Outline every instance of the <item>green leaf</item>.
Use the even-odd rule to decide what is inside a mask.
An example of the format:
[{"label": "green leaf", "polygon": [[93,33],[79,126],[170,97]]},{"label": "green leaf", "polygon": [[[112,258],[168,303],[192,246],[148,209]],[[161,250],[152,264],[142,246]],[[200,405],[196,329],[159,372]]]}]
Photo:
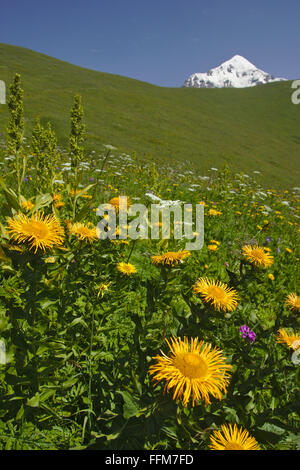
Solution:
[{"label": "green leaf", "polygon": [[22,404],[16,416],[16,420],[20,420],[23,417],[24,413],[24,408],[23,404]]},{"label": "green leaf", "polygon": [[49,206],[53,199],[51,195],[47,193],[47,194],[38,195],[35,200],[35,204],[33,208],[31,209],[30,214],[42,208],[42,207]]},{"label": "green leaf", "polygon": [[79,379],[78,377],[75,377],[62,383],[62,387],[65,388],[69,388],[76,384],[77,383]]},{"label": "green leaf", "polygon": [[39,405],[39,393],[37,392],[32,398],[28,399],[26,405],[32,407],[38,407]]},{"label": "green leaf", "polygon": [[89,202],[84,205],[75,217],[74,221],[77,222],[79,222],[81,220],[89,213],[93,206],[93,203]]},{"label": "green leaf", "polygon": [[285,433],[286,431],[282,428],[279,427],[273,424],[269,423],[265,423],[264,425],[258,428],[258,429],[272,433],[277,435],[281,435]]},{"label": "green leaf", "polygon": [[83,319],[82,317],[78,317],[73,320],[69,326],[69,328],[74,326],[78,324],[82,325],[83,326],[88,329],[88,325],[87,324]]},{"label": "green leaf", "polygon": [[128,419],[132,417],[137,415],[139,410],[139,407],[137,403],[129,392],[123,391],[117,391],[122,397],[124,401],[123,410],[123,415],[125,419]]},{"label": "green leaf", "polygon": [[17,211],[17,212],[22,211],[21,207],[18,201],[17,195],[15,193],[12,189],[6,187],[4,180],[0,177],[0,184],[2,187],[4,191],[5,196],[9,206]]}]

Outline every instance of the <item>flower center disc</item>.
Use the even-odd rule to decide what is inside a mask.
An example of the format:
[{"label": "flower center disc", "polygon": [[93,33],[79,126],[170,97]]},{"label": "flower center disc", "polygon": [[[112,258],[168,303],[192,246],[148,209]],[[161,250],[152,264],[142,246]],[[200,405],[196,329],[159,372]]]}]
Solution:
[{"label": "flower center disc", "polygon": [[84,236],[90,236],[91,232],[91,230],[86,227],[81,227],[80,230],[77,231]]},{"label": "flower center disc", "polygon": [[300,297],[297,297],[295,301],[294,306],[295,308],[300,309]]},{"label": "flower center disc", "polygon": [[208,370],[207,364],[205,362],[200,356],[194,353],[185,353],[178,355],[174,358],[174,366],[178,368],[183,375],[191,379],[203,379],[206,377]]},{"label": "flower center disc", "polygon": [[233,442],[229,442],[226,446],[226,450],[244,450],[242,446],[240,444]]},{"label": "flower center disc", "polygon": [[25,232],[27,232],[27,234],[32,236],[36,238],[37,239],[44,239],[48,237],[49,231],[48,227],[44,224],[38,221],[30,221],[29,223],[25,224],[24,223],[23,230]]},{"label": "flower center disc", "polygon": [[225,297],[225,293],[223,289],[217,286],[210,286],[207,291],[208,295],[213,298],[217,301],[219,302],[223,301]]},{"label": "flower center disc", "polygon": [[252,256],[257,259],[259,260],[263,260],[265,256],[265,253],[264,252],[260,250],[254,249],[252,252]]}]

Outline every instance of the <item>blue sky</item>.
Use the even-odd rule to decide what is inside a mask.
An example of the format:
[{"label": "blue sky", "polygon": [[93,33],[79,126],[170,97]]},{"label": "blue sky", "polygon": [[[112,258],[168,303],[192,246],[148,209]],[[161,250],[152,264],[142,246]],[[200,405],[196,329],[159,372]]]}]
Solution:
[{"label": "blue sky", "polygon": [[42,0],[0,0],[0,42],[26,47],[81,66],[105,72],[126,76],[161,86],[174,87],[182,86],[185,79],[192,73],[204,72],[237,54],[242,55],[260,68],[276,76],[291,79],[300,78],[300,0],[200,0]]}]

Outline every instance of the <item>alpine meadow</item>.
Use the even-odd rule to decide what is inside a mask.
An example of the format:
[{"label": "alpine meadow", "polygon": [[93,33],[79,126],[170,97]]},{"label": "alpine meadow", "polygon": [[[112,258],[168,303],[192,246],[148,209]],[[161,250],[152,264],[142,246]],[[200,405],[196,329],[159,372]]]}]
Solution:
[{"label": "alpine meadow", "polygon": [[[299,280],[300,190],[299,186],[300,106],[293,104],[290,80],[245,88],[164,88],[124,77],[84,69],[24,48],[0,44],[0,78],[6,85],[6,104],[0,104],[0,450],[200,450],[300,450],[300,305]],[[189,224],[174,219],[169,236],[150,237],[150,230],[155,227],[162,236],[163,218],[147,218],[135,223],[137,235],[142,228],[147,237],[129,236],[129,225],[134,222],[134,207],[149,209],[154,202],[159,209],[188,206],[204,209],[203,248],[187,249],[187,232],[175,238],[175,230]],[[116,215],[117,226],[106,213],[106,237],[99,237],[100,210],[105,205]],[[127,199],[125,224],[121,219],[123,197]],[[200,236],[193,221],[193,236]]]}]

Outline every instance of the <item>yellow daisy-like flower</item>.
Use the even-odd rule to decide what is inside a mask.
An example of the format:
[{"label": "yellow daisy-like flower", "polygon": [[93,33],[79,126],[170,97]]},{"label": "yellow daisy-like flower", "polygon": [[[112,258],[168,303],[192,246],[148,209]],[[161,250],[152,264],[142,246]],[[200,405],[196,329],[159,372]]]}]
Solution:
[{"label": "yellow daisy-like flower", "polygon": [[208,214],[208,215],[213,216],[217,216],[222,214],[223,213],[219,211],[214,209],[209,209]]},{"label": "yellow daisy-like flower", "polygon": [[35,254],[39,248],[44,251],[47,249],[52,249],[63,244],[64,238],[64,233],[63,229],[57,220],[54,215],[43,216],[45,214],[36,212],[31,217],[21,214],[8,219],[8,231],[13,239],[18,243],[29,243],[29,249],[34,251]]},{"label": "yellow daisy-like flower", "polygon": [[130,263],[120,262],[117,266],[118,271],[122,273],[123,274],[128,275],[135,274],[137,271],[136,267]]},{"label": "yellow daisy-like flower", "polygon": [[210,244],[206,247],[211,251],[217,251],[218,249],[218,245],[214,244]]},{"label": "yellow daisy-like flower", "polygon": [[268,277],[271,281],[274,281],[275,278],[273,274],[271,272],[270,274],[269,272]]},{"label": "yellow daisy-like flower", "polygon": [[62,201],[59,201],[54,203],[54,207],[58,208],[58,209],[64,206],[66,204]]},{"label": "yellow daisy-like flower", "polygon": [[268,268],[269,267],[273,264],[274,260],[272,255],[271,255],[262,248],[256,245],[253,246],[249,245],[245,245],[242,250],[243,255],[245,256],[248,261],[258,267]]},{"label": "yellow daisy-like flower", "polygon": [[198,338],[192,338],[190,344],[186,336],[184,339],[172,337],[170,342],[166,339],[168,345],[171,353],[170,358],[163,353],[155,357],[156,364],[149,367],[149,374],[153,374],[153,380],[156,384],[165,379],[165,384],[164,391],[173,389],[173,400],[181,399],[185,407],[191,398],[193,407],[198,400],[204,401],[206,405],[211,404],[210,395],[215,398],[221,400],[223,395],[226,391],[229,381],[228,371],[231,369],[231,365],[225,363],[226,359],[218,348],[212,348],[212,345],[198,340]]},{"label": "yellow daisy-like flower", "polygon": [[87,241],[91,243],[96,239],[98,238],[97,231],[97,227],[96,227],[91,224],[91,227],[82,223],[77,222],[73,224],[69,224],[68,228],[71,235],[75,235],[79,240],[83,241]]},{"label": "yellow daisy-like flower", "polygon": [[221,242],[214,240],[210,240],[211,245],[212,244],[215,244],[219,246],[221,243]]},{"label": "yellow daisy-like flower", "polygon": [[172,266],[176,265],[181,262],[185,258],[190,256],[192,254],[187,250],[181,250],[183,251],[173,252],[168,252],[164,254],[160,255],[152,256],[151,258],[152,262],[155,266],[162,265],[167,265]]},{"label": "yellow daisy-like flower", "polygon": [[26,201],[23,201],[21,205],[23,209],[24,208],[27,211],[31,210],[34,206],[34,204],[30,201],[24,200]]},{"label": "yellow daisy-like flower", "polygon": [[255,438],[251,436],[247,430],[240,427],[239,429],[235,423],[233,427],[230,423],[229,425],[221,425],[221,431],[218,430],[214,431],[210,437],[211,444],[209,445],[210,449],[215,450],[260,450],[260,447]]},{"label": "yellow daisy-like flower", "polygon": [[[73,198],[75,195],[75,190],[72,188],[69,192],[69,193]],[[76,194],[77,196],[80,192],[80,190],[76,190]]]},{"label": "yellow daisy-like flower", "polygon": [[[119,212],[120,209],[123,210],[125,209],[126,205],[121,198],[121,200],[120,201],[119,197],[113,197],[109,202],[109,204],[113,205],[114,209],[115,207],[116,212]],[[132,204],[129,197],[125,196],[121,196],[127,198],[127,207],[128,207]]]},{"label": "yellow daisy-like flower", "polygon": [[203,302],[213,306],[215,310],[219,311],[223,310],[224,312],[229,311],[233,311],[237,307],[238,301],[238,296],[236,291],[220,281],[216,281],[206,278],[201,278],[193,285],[193,290],[195,294],[199,294]]},{"label": "yellow daisy-like flower", "polygon": [[108,283],[102,283],[98,286],[96,288],[97,292],[98,290],[97,297],[97,298],[101,298],[101,300],[104,296],[105,292],[106,291],[108,290],[110,285],[111,285],[111,282],[106,282]]},{"label": "yellow daisy-like flower", "polygon": [[53,196],[53,201],[61,201],[62,199],[62,195],[59,193],[54,193]]},{"label": "yellow daisy-like flower", "polygon": [[277,333],[276,341],[279,343],[285,343],[288,347],[293,349],[296,350],[300,348],[300,335],[298,334],[293,334],[295,333],[290,334],[284,329],[279,329]]},{"label": "yellow daisy-like flower", "polygon": [[300,296],[296,296],[298,295],[296,293],[292,293],[288,295],[285,304],[286,302],[286,305],[290,306],[290,310],[296,311],[300,311]]}]

